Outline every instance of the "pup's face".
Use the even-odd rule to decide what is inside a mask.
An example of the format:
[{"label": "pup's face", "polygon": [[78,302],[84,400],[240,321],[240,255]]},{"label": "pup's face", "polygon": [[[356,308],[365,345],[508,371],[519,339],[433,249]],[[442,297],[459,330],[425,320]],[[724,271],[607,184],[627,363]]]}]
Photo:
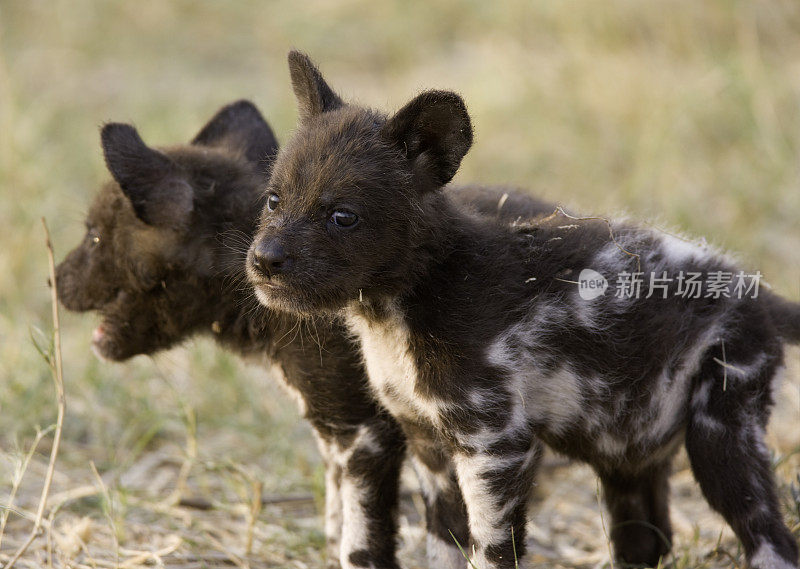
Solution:
[{"label": "pup's face", "polygon": [[67,309],[77,311],[97,311],[104,317],[92,336],[92,346],[97,354],[108,359],[119,360],[147,351],[156,344],[156,333],[148,331],[153,320],[151,307],[141,310],[134,310],[132,304],[142,306],[153,304],[159,295],[158,287],[164,272],[164,258],[176,244],[176,235],[147,226],[137,218],[130,203],[117,184],[109,183],[104,186],[94,200],[86,220],[87,231],[81,243],[67,255],[57,268],[56,278],[58,297]]},{"label": "pup's face", "polygon": [[67,309],[78,311],[97,311],[102,319],[92,336],[92,349],[102,357],[115,361],[168,348],[208,322],[210,304],[215,300],[210,285],[219,275],[218,259],[221,245],[215,238],[221,227],[251,230],[254,221],[248,214],[264,176],[256,174],[255,157],[269,158],[277,149],[272,132],[252,105],[242,102],[223,108],[190,144],[162,152],[146,147],[132,126],[108,124],[102,132],[103,150],[114,181],[105,184],[93,202],[86,220],[87,231],[81,243],[58,265],[56,277],[58,297]]},{"label": "pup's face", "polygon": [[125,222],[118,223],[117,219],[125,216],[123,212],[130,209],[130,218],[134,218],[131,207],[125,205],[125,197],[115,184],[109,183],[103,187],[95,198],[85,221],[86,232],[80,244],[71,251],[57,267],[56,277],[59,298],[66,308],[75,311],[98,310],[113,300],[121,288],[129,285],[127,272],[124,268],[127,262],[119,258],[120,247],[117,227]]},{"label": "pup's face", "polygon": [[256,238],[248,256],[248,273],[260,302],[279,309],[304,313],[338,308],[348,300],[359,297],[359,292],[389,283],[400,276],[409,247],[410,236],[418,210],[414,210],[410,177],[402,155],[381,138],[380,127],[385,119],[357,109],[344,107],[316,118],[303,126],[279,156],[267,192],[267,199]]},{"label": "pup's face", "polygon": [[390,119],[368,110],[344,104],[327,85],[308,58],[294,52],[289,56],[293,85],[300,107],[301,122],[297,133],[277,157],[258,231],[248,254],[247,272],[261,303],[280,310],[304,313],[335,310],[356,299],[390,293],[406,277],[424,226],[423,194],[439,188],[452,178],[472,139],[469,119],[460,98],[451,93],[425,92]]}]

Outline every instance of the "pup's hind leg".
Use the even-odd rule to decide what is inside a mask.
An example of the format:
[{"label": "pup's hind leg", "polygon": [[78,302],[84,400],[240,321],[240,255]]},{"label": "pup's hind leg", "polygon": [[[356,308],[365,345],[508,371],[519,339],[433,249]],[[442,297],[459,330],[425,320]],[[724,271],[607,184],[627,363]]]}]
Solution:
[{"label": "pup's hind leg", "polygon": [[798,545],[782,520],[769,454],[762,439],[771,401],[770,385],[780,359],[765,353],[741,364],[722,360],[720,355],[701,369],[701,379],[693,394],[690,418],[686,434],[686,446],[694,473],[706,498],[712,507],[723,515],[741,541],[750,567],[754,569],[797,569]]},{"label": "pup's hind leg", "polygon": [[469,533],[466,508],[457,480],[453,463],[441,450],[425,445],[416,446],[411,443],[413,465],[419,479],[426,507],[427,549],[428,567],[440,569],[462,569],[467,561],[458,547],[459,543],[466,553],[469,549]]},{"label": "pup's hind leg", "polygon": [[610,534],[616,558],[626,564],[656,567],[660,559],[670,551],[672,534],[668,506],[669,484],[668,486],[669,462],[649,467],[645,470],[634,473],[611,470],[598,473],[603,487],[603,496],[611,517]]}]

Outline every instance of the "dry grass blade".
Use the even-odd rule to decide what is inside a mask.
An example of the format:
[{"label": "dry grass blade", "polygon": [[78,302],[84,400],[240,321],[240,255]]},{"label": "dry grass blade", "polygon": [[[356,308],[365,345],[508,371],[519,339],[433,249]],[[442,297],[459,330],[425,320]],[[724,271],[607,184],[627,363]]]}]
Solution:
[{"label": "dry grass blade", "polygon": [[119,569],[126,569],[145,564],[150,561],[159,566],[165,565],[162,558],[168,556],[179,548],[183,541],[181,537],[173,534],[168,537],[168,544],[160,549],[152,551],[145,551],[122,549],[119,551],[130,558],[119,564]]},{"label": "dry grass blade", "polygon": [[252,488],[252,495],[251,506],[249,512],[246,538],[245,555],[249,557],[252,552],[255,526],[262,508],[263,483],[259,480],[255,480],[251,482]]},{"label": "dry grass blade", "polygon": [[164,502],[164,506],[173,506],[181,503],[187,482],[192,468],[196,462],[198,454],[197,429],[197,418],[194,410],[186,401],[181,401],[186,427],[186,454],[182,463],[173,492],[168,496]]},{"label": "dry grass blade", "polygon": [[114,518],[114,504],[111,496],[106,486],[93,461],[90,461],[90,467],[98,486],[98,491],[104,498],[106,505],[104,512],[110,529],[113,542],[113,547],[116,565],[119,566],[120,554],[120,548],[117,529]]},{"label": "dry grass blade", "polygon": [[0,547],[1,547],[10,512],[19,513],[13,508],[16,495],[25,473],[32,458],[36,451],[41,440],[50,433],[54,426],[43,430],[37,429],[37,434],[29,450],[26,454],[21,462],[13,480],[11,492],[9,496],[7,504],[2,507],[3,511],[0,517]]},{"label": "dry grass blade", "polygon": [[205,536],[209,541],[212,544],[225,554],[227,558],[226,562],[232,563],[241,569],[250,569],[250,566],[247,560],[243,559],[234,553],[219,540],[210,533],[205,531]]},{"label": "dry grass blade", "polygon": [[47,500],[55,470],[55,465],[59,450],[66,407],[63,376],[60,328],[56,284],[54,253],[49,231],[45,219],[41,218],[45,233],[51,289],[51,296],[54,343],[54,352],[51,367],[56,390],[58,411],[53,444],[33,528],[27,539],[20,546],[4,568],[11,569],[32,543],[41,529]]},{"label": "dry grass blade", "polygon": [[[473,569],[478,569],[472,560],[467,554],[464,550],[462,546],[451,530],[448,530],[452,539],[456,544],[460,552],[467,562],[469,566]],[[473,548],[474,550],[474,545]]]}]

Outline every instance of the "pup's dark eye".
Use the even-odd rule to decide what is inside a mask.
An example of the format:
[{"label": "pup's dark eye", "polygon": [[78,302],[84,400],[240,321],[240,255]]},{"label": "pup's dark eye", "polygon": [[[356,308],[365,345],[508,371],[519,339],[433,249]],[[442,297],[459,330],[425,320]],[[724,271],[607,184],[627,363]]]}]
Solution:
[{"label": "pup's dark eye", "polygon": [[352,212],[345,210],[337,210],[332,213],[330,220],[331,222],[340,227],[346,227],[348,228],[356,225],[359,220],[358,215]]},{"label": "pup's dark eye", "polygon": [[274,193],[270,193],[267,200],[267,209],[271,212],[277,209],[280,202],[280,199],[278,195]]},{"label": "pup's dark eye", "polygon": [[92,230],[88,232],[87,236],[89,240],[92,245],[98,245],[100,242],[100,235],[96,232]]}]

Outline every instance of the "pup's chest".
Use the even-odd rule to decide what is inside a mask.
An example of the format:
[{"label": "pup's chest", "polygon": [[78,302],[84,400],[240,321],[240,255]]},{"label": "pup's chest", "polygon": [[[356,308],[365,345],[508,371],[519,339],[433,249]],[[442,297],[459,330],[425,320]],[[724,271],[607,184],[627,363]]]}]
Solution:
[{"label": "pup's chest", "polygon": [[379,321],[370,321],[359,315],[348,317],[348,322],[352,331],[358,336],[371,387],[376,396],[393,416],[412,419],[422,417],[436,424],[442,406],[433,399],[423,395],[425,390],[419,388],[425,378],[421,377],[411,345],[409,330],[402,318],[398,316]]}]

